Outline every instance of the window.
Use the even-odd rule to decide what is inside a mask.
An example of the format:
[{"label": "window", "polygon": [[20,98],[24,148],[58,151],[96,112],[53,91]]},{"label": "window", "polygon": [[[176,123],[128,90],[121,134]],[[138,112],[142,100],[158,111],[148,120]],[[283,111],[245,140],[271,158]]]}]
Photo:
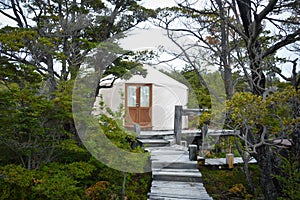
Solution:
[{"label": "window", "polygon": [[150,103],[149,101],[150,99],[150,87],[148,86],[141,86],[140,89],[140,101],[141,107],[149,107]]},{"label": "window", "polygon": [[129,107],[136,107],[136,95],[137,97],[136,92],[137,87],[135,86],[128,86],[128,90],[127,94],[128,104]]}]

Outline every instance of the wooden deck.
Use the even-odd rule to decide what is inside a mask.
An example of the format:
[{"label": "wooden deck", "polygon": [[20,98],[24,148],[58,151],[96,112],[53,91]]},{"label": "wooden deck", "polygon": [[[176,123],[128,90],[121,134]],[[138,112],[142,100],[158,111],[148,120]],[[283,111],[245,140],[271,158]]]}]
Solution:
[{"label": "wooden deck", "polygon": [[197,161],[190,161],[189,158],[188,152],[186,147],[181,146],[173,144],[173,145],[162,147],[150,147],[146,149],[151,152],[152,168],[152,181],[151,190],[148,194],[148,199],[151,200],[211,200],[213,199],[208,195],[206,190],[202,182],[202,176],[200,172],[197,168]]},{"label": "wooden deck", "polygon": [[[212,158],[210,159],[205,159],[205,165],[216,166],[228,165],[226,163],[226,158]],[[243,163],[243,161],[241,157],[234,157],[233,163],[234,165]],[[250,160],[249,163],[250,164],[256,163],[257,162],[254,158]]]}]

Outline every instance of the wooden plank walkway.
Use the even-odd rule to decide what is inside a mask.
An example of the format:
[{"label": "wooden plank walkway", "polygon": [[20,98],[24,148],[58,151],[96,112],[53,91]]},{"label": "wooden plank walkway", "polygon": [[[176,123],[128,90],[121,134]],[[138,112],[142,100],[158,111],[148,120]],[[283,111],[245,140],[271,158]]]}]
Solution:
[{"label": "wooden plank walkway", "polygon": [[[226,162],[226,158],[211,158],[209,159],[205,159],[205,165],[212,165],[212,166],[214,165],[219,166],[223,165],[227,165]],[[234,164],[239,164],[243,163],[242,157],[234,157],[233,165]],[[249,163],[250,164],[257,163],[257,162],[254,158],[250,160]]]},{"label": "wooden plank walkway", "polygon": [[213,200],[208,194],[202,182],[202,176],[197,167],[197,161],[190,161],[188,153],[187,148],[182,146],[176,145],[172,144],[174,145],[162,147],[150,147],[146,149],[151,152],[152,168],[152,181],[151,190],[148,194],[148,200]]}]

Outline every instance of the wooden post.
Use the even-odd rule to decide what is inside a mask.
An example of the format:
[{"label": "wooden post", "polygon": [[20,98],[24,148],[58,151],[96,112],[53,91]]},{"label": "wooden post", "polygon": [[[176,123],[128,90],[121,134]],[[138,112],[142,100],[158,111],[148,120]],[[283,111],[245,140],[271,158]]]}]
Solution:
[{"label": "wooden post", "polygon": [[207,136],[208,132],[208,125],[206,124],[204,124],[201,131],[202,137],[201,152],[201,156],[205,157],[204,156],[204,151],[205,137]]},{"label": "wooden post", "polygon": [[139,136],[140,134],[140,125],[138,124],[134,124],[134,132],[138,134]]},{"label": "wooden post", "polygon": [[197,145],[189,145],[189,149],[188,147],[189,153],[189,160],[193,161],[197,161]]},{"label": "wooden post", "polygon": [[182,106],[180,106],[176,105],[175,108],[174,125],[174,132],[176,140],[176,144],[180,145],[181,138],[182,132]]},{"label": "wooden post", "polygon": [[234,163],[234,154],[226,154],[226,164],[228,164],[228,168],[231,169],[235,166],[233,165]]},{"label": "wooden post", "polygon": [[182,140],[180,143],[182,143],[179,145],[186,147],[187,147],[187,141]]}]

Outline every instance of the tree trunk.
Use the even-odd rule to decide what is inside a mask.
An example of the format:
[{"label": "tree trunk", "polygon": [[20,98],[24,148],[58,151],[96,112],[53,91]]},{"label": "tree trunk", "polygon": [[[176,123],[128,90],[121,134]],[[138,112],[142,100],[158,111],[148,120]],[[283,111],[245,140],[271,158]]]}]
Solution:
[{"label": "tree trunk", "polygon": [[257,191],[252,179],[251,174],[250,176],[249,163],[249,158],[251,158],[247,155],[243,155],[243,159],[244,163],[243,167],[244,173],[246,177],[246,179],[251,189],[251,191],[254,195],[255,198],[257,198]]},{"label": "tree trunk", "polygon": [[[300,124],[299,122],[294,125],[292,135],[292,142],[293,144],[291,148],[292,153],[297,156],[299,165],[300,165],[300,131]],[[293,103],[293,118],[296,119],[300,117],[300,99],[299,99],[296,97],[295,96]]]},{"label": "tree trunk", "polygon": [[122,200],[125,200],[126,195],[125,191],[126,187],[126,172],[121,172],[123,173],[123,177],[122,190],[122,194],[121,192],[122,196]]},{"label": "tree trunk", "polygon": [[[243,151],[243,150],[239,144],[239,139],[238,141],[237,137],[234,137],[236,147],[240,155],[242,155],[243,163],[244,161],[243,170],[244,174],[246,178],[247,182],[249,185],[256,199],[257,195],[257,191],[252,179],[251,175],[250,174],[249,165],[249,161],[251,157],[247,151]],[[247,147],[246,148],[247,150]]]},{"label": "tree trunk", "polygon": [[221,53],[220,57],[221,67],[223,68],[224,72],[223,77],[225,85],[226,95],[228,99],[231,99],[233,95],[233,86],[232,71],[230,65],[230,61],[229,43],[228,39],[229,40],[228,26],[226,24],[225,20],[226,12],[224,8],[221,0],[216,0],[217,3],[219,8],[219,14],[222,21],[221,26]]},{"label": "tree trunk", "polygon": [[250,63],[251,75],[251,83],[250,87],[251,87],[253,93],[257,95],[262,95],[264,91],[266,79],[262,69],[261,63],[262,59],[261,56],[261,46],[258,40],[259,32],[260,34],[262,30],[261,21],[257,20],[255,14],[254,15],[254,21],[252,21],[251,6],[251,1],[249,0],[237,0],[237,2],[239,9],[241,18],[243,23],[244,31],[246,37],[245,41],[249,58]]},{"label": "tree trunk", "polygon": [[278,193],[276,187],[274,183],[274,179],[271,174],[274,174],[273,165],[274,167],[274,159],[272,159],[273,153],[272,155],[271,147],[267,146],[262,146],[258,148],[257,149],[257,154],[258,155],[254,156],[258,163],[259,168],[261,173],[260,182],[261,187],[263,191],[264,196],[266,200],[276,200],[278,196]]},{"label": "tree trunk", "polygon": [[261,54],[261,46],[257,41],[253,44],[248,44],[248,48],[247,49],[249,56],[250,63],[251,75],[252,84],[251,86],[253,94],[260,95],[261,95],[264,93],[266,84],[266,78],[263,72],[261,64],[261,59],[259,55]]},{"label": "tree trunk", "polygon": [[54,99],[55,96],[54,95],[55,90],[56,92],[57,85],[55,77],[55,73],[53,59],[52,55],[48,54],[50,55],[47,55],[47,64],[49,76],[48,79],[49,89],[50,99]]}]

